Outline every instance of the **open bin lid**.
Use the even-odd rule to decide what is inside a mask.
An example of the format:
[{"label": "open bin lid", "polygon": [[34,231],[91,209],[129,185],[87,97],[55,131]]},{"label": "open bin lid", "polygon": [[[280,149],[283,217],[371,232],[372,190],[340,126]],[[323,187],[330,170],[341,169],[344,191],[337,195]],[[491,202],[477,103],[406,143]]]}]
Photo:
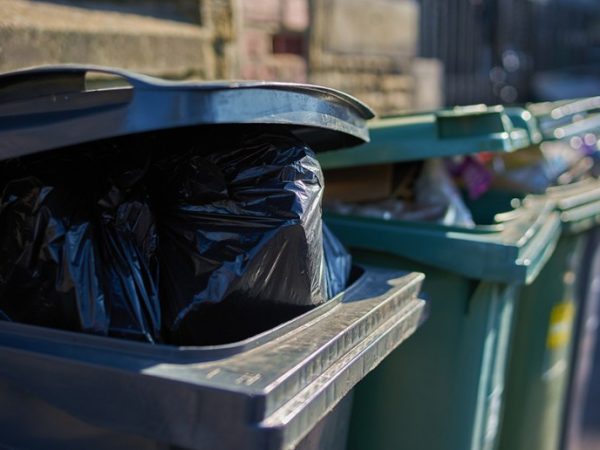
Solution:
[{"label": "open bin lid", "polygon": [[509,152],[531,145],[527,130],[515,127],[502,106],[489,107],[477,105],[432,112],[394,116],[374,121],[369,124],[370,142],[355,148],[321,153],[318,158],[324,168],[338,168],[435,158],[476,153],[484,151],[497,152]]},{"label": "open bin lid", "polygon": [[[369,140],[366,120],[373,118],[373,113],[368,107],[351,96],[329,88],[301,84],[253,81],[235,82],[177,82],[158,79],[119,69],[88,65],[60,65],[33,68],[0,74],[0,160],[62,147],[131,134],[189,126],[227,124],[285,125],[315,150],[327,150],[355,145]],[[89,88],[89,75],[110,76],[113,86],[106,88]]]},{"label": "open bin lid", "polygon": [[596,133],[600,132],[600,97],[589,97],[591,98],[527,104],[527,109],[537,118],[544,140],[553,140],[566,139],[575,136],[593,132]]}]

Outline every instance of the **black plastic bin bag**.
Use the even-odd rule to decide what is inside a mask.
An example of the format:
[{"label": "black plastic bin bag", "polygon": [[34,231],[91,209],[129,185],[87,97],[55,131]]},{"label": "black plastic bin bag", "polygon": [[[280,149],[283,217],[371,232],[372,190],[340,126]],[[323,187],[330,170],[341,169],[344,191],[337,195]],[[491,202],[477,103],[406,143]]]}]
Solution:
[{"label": "black plastic bin bag", "polygon": [[150,206],[150,199],[140,180],[144,172],[140,169],[120,174],[122,179],[113,179],[109,190],[98,202],[101,220],[99,228],[99,240],[104,266],[103,272],[107,286],[106,291],[110,314],[110,330],[112,335],[137,339],[141,338],[150,342],[157,342],[161,340],[161,311],[158,288],[158,273],[159,267],[157,255],[159,243],[155,217]]},{"label": "black plastic bin bag", "polygon": [[352,259],[350,254],[343,245],[323,222],[323,234],[324,256],[326,268],[326,274],[327,292],[328,298],[332,298],[336,295],[344,290],[348,286],[352,265]]},{"label": "black plastic bin bag", "polygon": [[136,136],[66,149],[54,153],[5,162],[4,173],[13,173],[17,179],[6,183],[0,211],[2,261],[0,265],[0,310],[10,320],[71,330],[148,341],[186,345],[213,344],[242,339],[282,323],[329,299],[346,288],[350,270],[350,256],[331,233],[324,234],[321,213],[323,176],[312,149],[284,130],[231,133],[216,129],[206,140],[183,132],[177,140],[172,133]]},{"label": "black plastic bin bag", "polygon": [[0,205],[0,308],[4,319],[38,325],[155,342],[160,340],[160,306],[158,297],[156,252],[157,236],[148,198],[138,180],[132,178],[130,167],[115,173],[113,154],[106,158],[86,152],[75,157],[59,155],[12,165],[14,171],[33,174],[10,181],[5,185]]},{"label": "black plastic bin bag", "polygon": [[161,161],[154,175],[157,181],[152,184],[159,189],[155,196],[160,237],[161,293],[165,325],[171,340],[175,342],[206,342],[210,336],[243,332],[244,327],[266,328],[328,299],[326,269],[324,265],[321,208],[323,185],[322,173],[312,150],[291,135],[280,132],[264,134],[244,134],[234,139],[226,139],[218,144],[219,149],[199,149]]}]

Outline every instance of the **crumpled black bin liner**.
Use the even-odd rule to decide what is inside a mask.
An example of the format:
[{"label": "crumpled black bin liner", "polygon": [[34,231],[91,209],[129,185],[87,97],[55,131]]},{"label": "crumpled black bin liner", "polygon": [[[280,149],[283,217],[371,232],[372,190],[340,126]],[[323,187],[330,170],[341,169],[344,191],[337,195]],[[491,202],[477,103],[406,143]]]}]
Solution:
[{"label": "crumpled black bin liner", "polygon": [[350,272],[350,257],[336,238],[324,228],[321,219],[322,173],[312,150],[288,133],[279,131],[264,133],[215,133],[211,139],[172,142],[159,134],[131,137],[4,163],[2,169],[4,185],[0,208],[0,316],[9,320],[97,334],[182,345],[216,344],[244,338],[273,326],[327,300],[345,288]]}]

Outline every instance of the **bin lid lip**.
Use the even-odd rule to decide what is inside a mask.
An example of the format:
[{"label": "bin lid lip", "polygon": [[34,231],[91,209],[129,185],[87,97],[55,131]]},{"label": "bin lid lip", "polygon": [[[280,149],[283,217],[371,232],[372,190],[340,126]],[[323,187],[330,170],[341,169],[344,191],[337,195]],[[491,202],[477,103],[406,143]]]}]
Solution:
[{"label": "bin lid lip", "polygon": [[[26,68],[0,74],[0,116],[4,125],[0,128],[0,159],[4,159],[92,141],[145,132],[192,126],[225,124],[232,125],[284,125],[298,131],[298,135],[316,150],[328,150],[360,144],[369,140],[366,121],[374,117],[373,111],[361,101],[341,91],[321,86],[297,83],[269,81],[171,81],[140,74],[123,69],[93,65],[62,64]],[[125,86],[86,89],[86,77],[88,73],[111,76],[126,82]],[[68,131],[79,128],[80,132]]]},{"label": "bin lid lip", "polygon": [[471,105],[430,111],[422,111],[383,117],[370,122],[369,127],[371,140],[368,144],[349,149],[321,153],[318,157],[323,168],[330,169],[419,160],[472,154],[482,152],[511,152],[530,146],[531,140],[529,130],[523,127],[527,125],[524,121],[517,123],[512,121],[503,106]]}]

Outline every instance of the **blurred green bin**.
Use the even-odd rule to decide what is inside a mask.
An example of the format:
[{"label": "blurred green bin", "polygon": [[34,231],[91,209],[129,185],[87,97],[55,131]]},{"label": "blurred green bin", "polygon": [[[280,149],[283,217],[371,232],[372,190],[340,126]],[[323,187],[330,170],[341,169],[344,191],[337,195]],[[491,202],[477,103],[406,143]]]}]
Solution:
[{"label": "blurred green bin", "polygon": [[[578,315],[585,314],[586,295],[591,286],[587,286],[594,278],[594,274],[586,274],[598,248],[597,226],[600,222],[600,181],[590,178],[570,184],[549,188],[541,198],[554,201],[562,224],[562,233],[555,252],[533,284],[524,288],[519,299],[506,386],[506,397],[499,449],[504,450],[559,450],[564,430],[563,423],[574,411],[566,406],[570,380],[574,363],[573,352],[578,340],[573,338]],[[515,123],[526,124],[533,142],[537,143],[543,135],[543,140],[565,139],[592,131],[600,126],[597,115],[582,116],[580,120],[570,120],[564,109],[580,114],[575,103],[564,103],[558,108],[549,108],[548,119],[538,123],[527,111],[510,110]],[[492,191],[470,205],[472,212],[488,216],[490,212],[508,208],[515,198],[524,197],[521,193]],[[523,203],[533,201],[530,195]]]},{"label": "blurred green bin", "polygon": [[[542,200],[531,201],[529,205],[495,217],[494,223],[469,229],[419,222],[388,220],[331,214],[325,216],[327,223],[351,250],[357,260],[368,264],[422,271],[427,275],[423,289],[429,300],[429,319],[421,329],[356,387],[349,443],[349,449],[458,449],[462,450],[491,449],[496,448],[503,397],[504,379],[515,304],[521,286],[532,283],[551,256],[560,233],[560,222],[552,203]],[[487,151],[511,151],[530,143],[524,129],[515,129],[502,108],[465,109],[385,119],[371,127],[371,143],[354,149],[325,153],[319,158],[325,169],[404,161]]]}]

